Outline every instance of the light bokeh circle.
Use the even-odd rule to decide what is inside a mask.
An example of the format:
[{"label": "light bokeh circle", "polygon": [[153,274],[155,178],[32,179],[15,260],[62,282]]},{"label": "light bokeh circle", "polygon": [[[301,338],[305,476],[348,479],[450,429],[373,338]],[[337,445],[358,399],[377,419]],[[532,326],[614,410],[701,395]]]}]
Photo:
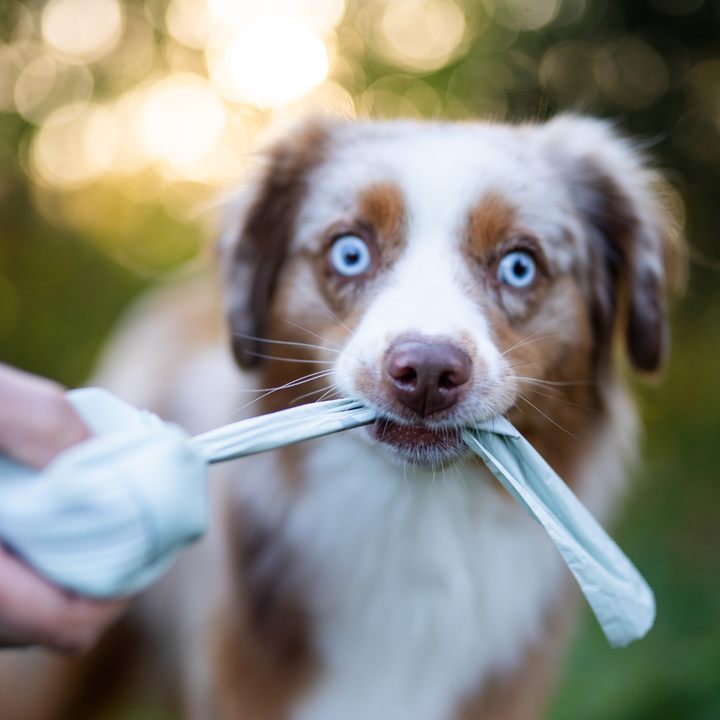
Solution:
[{"label": "light bokeh circle", "polygon": [[257,105],[278,106],[299,98],[320,84],[327,75],[329,67],[326,48],[318,36],[306,25],[289,15],[266,15],[250,23],[228,48],[225,57],[230,77],[239,91]]}]

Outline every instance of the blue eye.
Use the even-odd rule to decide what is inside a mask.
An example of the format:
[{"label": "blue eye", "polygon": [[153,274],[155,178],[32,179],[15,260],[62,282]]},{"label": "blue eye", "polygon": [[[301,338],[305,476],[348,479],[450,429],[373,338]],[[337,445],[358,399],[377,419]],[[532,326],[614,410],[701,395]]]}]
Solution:
[{"label": "blue eye", "polygon": [[514,288],[521,289],[530,286],[535,278],[537,270],[535,261],[530,253],[523,251],[514,251],[507,254],[500,262],[498,267],[497,276],[501,282]]},{"label": "blue eye", "polygon": [[370,268],[372,259],[370,251],[366,243],[360,238],[354,235],[346,235],[335,240],[330,250],[330,261],[334,269],[343,276],[354,276],[359,275],[365,272]]}]

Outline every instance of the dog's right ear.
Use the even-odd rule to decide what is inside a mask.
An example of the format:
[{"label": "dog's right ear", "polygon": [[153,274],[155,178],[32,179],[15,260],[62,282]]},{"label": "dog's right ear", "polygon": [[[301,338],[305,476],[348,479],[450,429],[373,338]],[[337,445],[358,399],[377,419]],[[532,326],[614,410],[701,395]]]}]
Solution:
[{"label": "dog's right ear", "polygon": [[682,241],[678,219],[667,201],[662,177],[648,166],[642,154],[606,121],[562,114],[537,129],[549,161],[560,171],[558,182],[566,185],[569,201],[585,225],[589,239],[587,261],[589,271],[591,315],[599,357],[608,358],[614,338],[621,332],[629,361],[635,370],[652,374],[662,368],[669,344],[667,305],[670,292],[681,284],[683,273]]},{"label": "dog's right ear", "polygon": [[273,145],[265,155],[265,161],[241,200],[242,207],[232,206],[229,227],[219,242],[220,260],[225,283],[225,303],[232,335],[232,348],[238,363],[245,368],[258,367],[263,361],[263,355],[269,355],[267,341],[268,315],[282,266],[295,229],[295,220],[307,192],[309,175],[326,157],[330,132],[329,125],[316,122],[306,125]]}]

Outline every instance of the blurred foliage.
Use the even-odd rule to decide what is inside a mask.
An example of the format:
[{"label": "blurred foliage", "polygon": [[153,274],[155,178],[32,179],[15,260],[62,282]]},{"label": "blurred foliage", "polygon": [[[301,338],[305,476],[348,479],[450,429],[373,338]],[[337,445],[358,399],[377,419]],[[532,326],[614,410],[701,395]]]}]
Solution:
[{"label": "blurred foliage", "polygon": [[[124,0],[115,29],[104,23],[104,47],[78,35],[75,56],[40,1],[0,3],[0,273],[0,359],[73,385],[83,382],[119,313],[140,291],[198,258],[205,234],[197,221],[203,202],[225,188],[239,172],[259,132],[317,107],[345,112],[352,102],[361,116],[540,119],[567,108],[615,119],[623,130],[643,140],[684,201],[693,266],[686,295],[675,312],[673,357],[662,385],[638,386],[647,432],[644,463],[616,536],[657,592],[658,622],[647,638],[623,650],[611,650],[587,611],[549,716],[553,720],[709,720],[720,717],[720,451],[720,284],[720,245],[716,228],[720,193],[720,8],[719,0],[425,0],[362,0],[321,3],[325,25],[315,30],[327,49],[329,79],[314,90],[307,89],[318,79],[317,44],[309,38],[307,75],[299,79],[300,95],[279,85],[264,100],[228,85],[227,70],[219,66],[218,41],[201,0]],[[206,130],[216,144],[193,144]],[[177,99],[195,98],[195,115]],[[166,123],[167,139],[154,125],[157,118]],[[51,0],[52,10],[71,0]]]},{"label": "blurred foliage", "polygon": [[645,639],[619,651],[609,648],[594,618],[586,612],[584,625],[566,665],[565,682],[558,693],[551,720],[702,720],[720,719],[720,488],[716,479],[720,460],[718,433],[720,418],[720,389],[716,359],[720,350],[720,297],[716,291],[697,292],[702,271],[696,271],[682,311],[676,313],[673,357],[662,386],[640,389],[647,439],[642,466],[619,531],[613,534],[654,588],[658,605],[657,624]]}]

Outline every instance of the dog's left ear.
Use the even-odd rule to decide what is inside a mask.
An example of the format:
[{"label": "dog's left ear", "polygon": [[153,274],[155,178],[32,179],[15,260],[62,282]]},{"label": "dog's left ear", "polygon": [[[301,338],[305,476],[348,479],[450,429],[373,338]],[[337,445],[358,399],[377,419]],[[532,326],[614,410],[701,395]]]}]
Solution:
[{"label": "dog's left ear", "polygon": [[307,192],[309,174],[325,159],[330,133],[329,125],[313,122],[301,126],[270,147],[261,157],[261,164],[249,181],[247,190],[241,194],[237,202],[227,207],[228,225],[219,242],[219,259],[224,277],[226,310],[232,335],[232,348],[239,365],[248,369],[262,365],[264,355],[271,354],[267,344],[268,316],[278,283],[279,276],[295,231],[296,218]]},{"label": "dog's left ear", "polygon": [[590,236],[589,261],[592,319],[600,354],[608,354],[618,321],[624,333],[628,357],[636,370],[650,372],[660,370],[666,357],[669,341],[667,303],[669,291],[679,280],[681,247],[679,225],[667,200],[667,187],[659,173],[648,168],[645,160],[632,143],[621,137],[609,122],[567,115],[558,117],[538,128],[548,160],[560,170],[560,179],[568,189],[570,200]]}]

